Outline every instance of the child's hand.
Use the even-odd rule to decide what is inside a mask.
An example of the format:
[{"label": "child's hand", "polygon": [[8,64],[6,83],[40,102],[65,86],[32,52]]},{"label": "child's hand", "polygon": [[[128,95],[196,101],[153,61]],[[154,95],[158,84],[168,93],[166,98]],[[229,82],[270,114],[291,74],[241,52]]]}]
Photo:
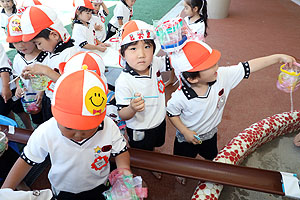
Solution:
[{"label": "child's hand", "polygon": [[44,93],[44,91],[41,91],[37,93],[36,98],[37,102],[36,100],[36,105],[39,107],[41,107],[42,100]]},{"label": "child's hand", "polygon": [[4,100],[4,101],[6,104],[8,100],[12,97],[12,93],[9,87],[2,87],[2,91],[1,95]]},{"label": "child's hand", "polygon": [[291,56],[283,54],[279,54],[279,63],[283,63],[281,64],[287,63],[289,67],[292,67],[293,63],[296,62],[295,58]]},{"label": "child's hand", "polygon": [[40,64],[32,64],[34,65],[29,65],[23,69],[22,73],[22,77],[26,79],[29,79],[30,77],[30,75],[44,75],[46,70],[47,70],[48,66]]},{"label": "child's hand", "polygon": [[16,97],[21,98],[24,94],[24,92],[22,88],[18,87],[17,88],[15,94]]},{"label": "child's hand", "polygon": [[103,28],[102,25],[95,23],[94,28],[96,31],[102,31]]},{"label": "child's hand", "polygon": [[135,93],[135,95],[134,96],[138,98],[136,98],[131,100],[130,105],[130,106],[135,112],[139,112],[143,111],[145,106],[144,101],[144,100],[141,95],[140,93]]},{"label": "child's hand", "polygon": [[103,43],[104,46],[109,47],[111,46],[111,44],[105,43]]},{"label": "child's hand", "polygon": [[197,135],[197,133],[193,131],[189,130],[184,133],[183,134],[185,138],[186,141],[190,143],[193,143],[195,145],[199,144],[199,142],[195,137],[194,135]]},{"label": "child's hand", "polygon": [[106,52],[104,51],[108,48],[102,43],[96,46],[98,48],[96,49],[102,52]]},{"label": "child's hand", "polygon": [[295,136],[294,140],[294,144],[299,147],[300,147],[300,133],[299,133]]}]

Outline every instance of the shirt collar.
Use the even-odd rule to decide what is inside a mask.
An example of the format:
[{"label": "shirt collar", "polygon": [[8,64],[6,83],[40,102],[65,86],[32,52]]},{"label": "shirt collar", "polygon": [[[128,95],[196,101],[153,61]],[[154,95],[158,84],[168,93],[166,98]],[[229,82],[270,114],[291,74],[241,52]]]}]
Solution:
[{"label": "shirt collar", "polygon": [[208,88],[207,92],[205,96],[198,96],[196,92],[186,83],[184,82],[186,81],[182,81],[182,87],[181,89],[183,93],[189,101],[190,100],[194,98],[207,98],[209,95],[211,88],[212,85],[216,83],[216,81],[210,82],[208,84]]},{"label": "shirt collar", "polygon": [[73,140],[70,140],[73,142],[81,146],[82,145],[89,140],[100,131],[104,129],[104,120],[98,127],[96,131],[93,135],[88,138],[83,140],[84,141],[78,142],[77,142]]},{"label": "shirt collar", "polygon": [[124,1],[126,0],[121,0],[122,3],[130,10],[132,9],[127,5],[128,4]]},{"label": "shirt collar", "polygon": [[75,45],[73,44],[74,40],[72,39],[71,39],[69,41],[65,43],[62,41],[58,42],[58,43],[54,49],[53,53],[57,53],[61,52],[66,49]]},{"label": "shirt collar", "polygon": [[122,70],[126,73],[128,73],[133,76],[140,77],[151,77],[152,72],[152,68],[150,64],[149,68],[150,68],[149,76],[142,75],[142,76],[135,71],[132,67],[131,68],[127,62],[126,61],[126,65],[124,69]]}]

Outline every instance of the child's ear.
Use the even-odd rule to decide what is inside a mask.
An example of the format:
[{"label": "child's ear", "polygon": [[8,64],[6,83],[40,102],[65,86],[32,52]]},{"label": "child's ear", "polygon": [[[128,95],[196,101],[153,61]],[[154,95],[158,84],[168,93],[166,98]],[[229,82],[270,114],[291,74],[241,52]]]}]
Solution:
[{"label": "child's ear", "polygon": [[50,33],[49,38],[53,38],[51,39],[59,41],[61,40],[60,35],[55,31],[53,29]]},{"label": "child's ear", "polygon": [[193,8],[193,12],[198,12],[199,14],[199,8],[200,7],[196,6]]},{"label": "child's ear", "polygon": [[189,77],[188,76],[187,81],[192,84],[198,83],[198,79],[197,78],[193,78]]}]

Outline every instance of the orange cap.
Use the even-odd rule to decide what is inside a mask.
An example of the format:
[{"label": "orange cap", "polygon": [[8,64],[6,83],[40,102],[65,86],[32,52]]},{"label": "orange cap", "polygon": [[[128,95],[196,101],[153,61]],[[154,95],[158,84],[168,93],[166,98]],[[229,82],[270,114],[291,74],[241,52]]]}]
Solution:
[{"label": "orange cap", "polygon": [[6,41],[10,43],[13,43],[22,41],[22,35],[23,35],[21,27],[21,16],[19,15],[11,15],[13,16],[9,17],[7,27],[7,36]]},{"label": "orange cap", "polygon": [[105,91],[105,84],[98,74],[88,70],[79,70],[74,72],[68,73],[64,73],[58,80],[55,85],[54,93],[52,101],[52,112],[54,117],[58,123],[66,127],[79,130],[87,130],[95,128],[100,125],[104,118],[105,118],[106,110],[107,97]]},{"label": "orange cap", "polygon": [[94,8],[90,0],[73,0],[73,6],[77,9],[81,6],[86,8],[94,10]]},{"label": "orange cap", "polygon": [[201,41],[195,40],[191,40],[186,43],[186,44],[182,49],[182,50],[176,53],[171,54],[170,57],[172,65],[175,70],[175,71],[182,72],[186,71],[191,72],[202,71],[208,69],[213,66],[219,61],[221,54],[218,50],[211,49],[211,47],[207,44]]}]

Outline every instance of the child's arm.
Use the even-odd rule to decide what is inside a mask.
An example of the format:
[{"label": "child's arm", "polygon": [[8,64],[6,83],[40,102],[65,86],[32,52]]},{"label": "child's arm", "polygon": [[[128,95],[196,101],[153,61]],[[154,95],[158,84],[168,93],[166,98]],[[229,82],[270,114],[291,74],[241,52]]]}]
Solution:
[{"label": "child's arm", "polygon": [[127,151],[123,153],[122,153],[115,157],[115,161],[118,169],[126,169],[130,170],[130,155],[128,151]]},{"label": "child's arm", "polygon": [[39,64],[34,64],[29,66],[28,66],[23,69],[22,73],[22,77],[25,77],[23,78],[28,79],[30,74],[33,75],[45,75],[50,78],[53,82],[56,82],[60,76],[61,75],[49,67],[45,65]]},{"label": "child's arm", "polygon": [[118,19],[119,27],[122,27],[123,23],[123,20],[119,18]]},{"label": "child's arm", "polygon": [[101,43],[102,44],[96,45],[86,44],[86,45],[81,48],[84,48],[90,50],[97,50],[103,52],[107,49],[106,46]]},{"label": "child's arm", "polygon": [[18,159],[10,171],[3,184],[1,188],[8,188],[15,189],[18,184],[19,186],[19,184],[27,174],[32,167],[32,166],[27,164],[22,158],[18,158]]},{"label": "child's arm", "polygon": [[169,117],[169,118],[171,122],[179,131],[181,133],[184,135],[186,141],[190,143],[193,143],[194,145],[199,144],[199,141],[193,136],[196,135],[197,135],[197,133],[193,131],[192,131],[185,126],[182,122],[179,116],[171,116],[173,117]]},{"label": "child's arm", "polygon": [[299,133],[295,136],[294,140],[294,144],[299,147],[300,147],[300,133]]},{"label": "child's arm", "polygon": [[106,14],[109,15],[109,11],[107,7],[103,1],[101,5]]},{"label": "child's arm", "polygon": [[251,73],[257,71],[258,71],[264,68],[274,64],[277,63],[288,63],[291,68],[293,62],[296,62],[295,58],[291,57],[291,56],[283,54],[275,54],[269,56],[253,59],[248,62],[250,67],[250,71]]},{"label": "child's arm", "polygon": [[136,113],[136,112],[140,112],[144,110],[145,105],[140,93],[136,93],[135,96],[139,97],[131,100],[129,106],[122,108],[118,113],[121,119],[124,120],[128,120],[132,118]]},{"label": "child's arm", "polygon": [[2,87],[2,94],[1,94],[3,98],[5,103],[7,103],[7,102],[12,96],[12,92],[11,92],[9,84],[10,78],[9,72],[3,72],[1,73]]}]

